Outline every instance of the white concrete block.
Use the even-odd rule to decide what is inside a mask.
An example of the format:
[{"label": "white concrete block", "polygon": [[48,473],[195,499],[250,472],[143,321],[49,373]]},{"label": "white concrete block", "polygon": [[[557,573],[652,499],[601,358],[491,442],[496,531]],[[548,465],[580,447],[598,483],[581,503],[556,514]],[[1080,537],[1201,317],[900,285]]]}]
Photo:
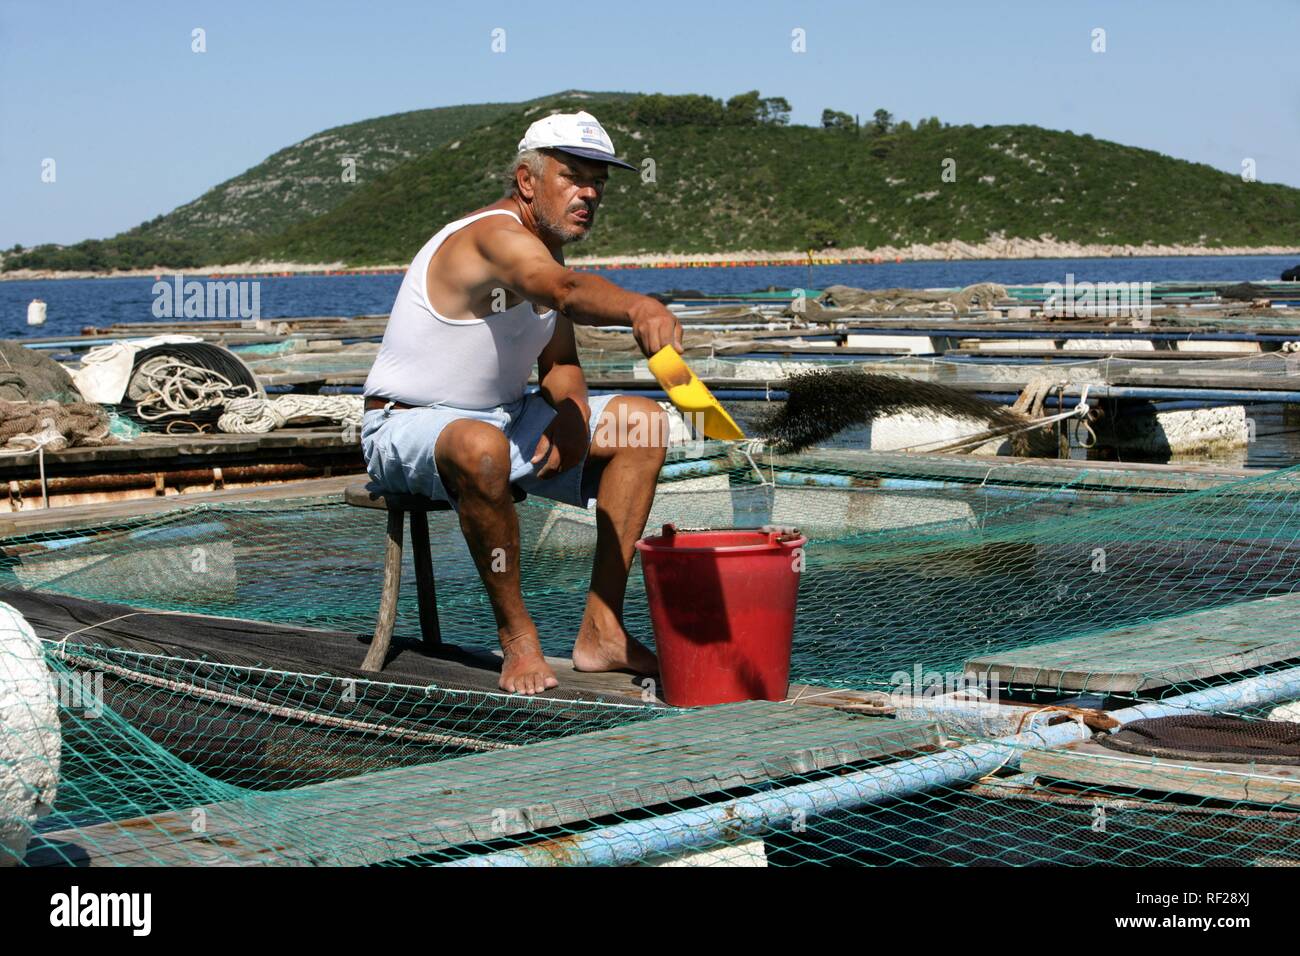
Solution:
[{"label": "white concrete block", "polygon": [[1151,340],[1143,339],[1130,339],[1118,344],[1114,341],[1108,341],[1100,339],[1066,339],[1062,345],[1064,351],[1095,352],[1108,352],[1119,350],[1128,352],[1137,351],[1155,351],[1155,346]]},{"label": "white concrete block", "polygon": [[[872,450],[888,451],[919,446],[920,451],[932,450],[990,429],[990,422],[977,419],[940,415],[919,415],[905,412],[875,417],[866,427],[867,439]],[[1009,438],[995,438],[974,449],[971,453],[979,455],[1001,455],[1010,453],[1011,448]]]},{"label": "white concrete block", "polygon": [[1175,346],[1176,350],[1190,352],[1231,352],[1245,354],[1257,353],[1261,352],[1261,344],[1256,342],[1226,341],[1189,340],[1185,341],[1176,341]]},{"label": "white concrete block", "polygon": [[1249,441],[1249,429],[1244,405],[1234,405],[1211,408],[1186,409],[1143,415],[1128,415],[1113,426],[1114,443],[1117,448],[1153,454],[1199,454],[1222,449],[1245,447]]},{"label": "white concrete block", "polygon": [[[892,349],[907,348],[911,354],[933,354],[938,351],[933,338],[924,336],[885,335],[867,334],[850,334],[846,337],[845,346],[855,348],[887,348]],[[812,341],[808,344],[818,344]]]}]

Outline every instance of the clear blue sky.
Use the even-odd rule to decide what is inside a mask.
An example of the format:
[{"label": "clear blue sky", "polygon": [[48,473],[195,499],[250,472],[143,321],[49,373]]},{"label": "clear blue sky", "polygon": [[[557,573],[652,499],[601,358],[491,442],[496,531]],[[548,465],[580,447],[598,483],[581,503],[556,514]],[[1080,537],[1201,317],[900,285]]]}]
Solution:
[{"label": "clear blue sky", "polygon": [[[866,115],[881,105],[906,120],[935,115],[950,123],[1027,123],[1082,132],[1239,172],[1243,156],[1256,159],[1259,180],[1300,185],[1300,4],[1293,0],[1151,2],[763,2],[514,2],[191,0],[112,2],[0,0],[0,247],[106,236],[172,209],[284,147],[324,128],[384,114],[468,102],[518,100],[567,88],[704,93],[724,97],[752,88],[790,100],[795,123],[816,123],[825,106]],[[57,182],[41,183],[41,161],[49,156],[57,161]],[[207,53],[191,53],[191,29],[206,29]],[[791,52],[791,30],[806,30],[807,53]],[[506,29],[506,53],[492,53],[490,32]],[[1092,53],[1092,29],[1106,29],[1106,53]]]}]

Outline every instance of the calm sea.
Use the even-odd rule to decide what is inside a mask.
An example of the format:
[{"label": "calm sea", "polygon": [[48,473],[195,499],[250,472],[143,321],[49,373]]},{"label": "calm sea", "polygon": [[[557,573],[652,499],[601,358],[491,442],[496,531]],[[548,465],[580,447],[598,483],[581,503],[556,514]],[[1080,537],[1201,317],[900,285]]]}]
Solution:
[{"label": "calm sea", "polygon": [[[1276,281],[1284,270],[1296,264],[1297,257],[1271,256],[1232,257],[1000,260],[948,262],[913,262],[839,266],[597,270],[616,284],[637,292],[660,292],[677,289],[716,293],[748,292],[770,288],[821,288],[834,283],[867,288],[910,287],[953,287],[988,281],[1004,284],[1036,284],[1049,281],[1064,282],[1068,273],[1078,281]],[[0,337],[77,335],[84,326],[153,320],[153,278],[121,278],[117,279],[74,279],[0,282]],[[274,277],[258,279],[261,317],[344,316],[388,312],[402,278],[398,275],[369,276]],[[30,329],[26,324],[27,304],[36,297],[47,302],[47,325]]]}]

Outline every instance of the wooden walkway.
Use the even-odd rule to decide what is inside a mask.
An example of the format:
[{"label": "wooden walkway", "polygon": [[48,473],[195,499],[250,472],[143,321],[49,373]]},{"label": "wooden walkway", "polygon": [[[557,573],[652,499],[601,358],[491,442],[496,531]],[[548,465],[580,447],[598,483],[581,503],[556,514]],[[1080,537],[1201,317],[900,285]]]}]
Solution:
[{"label": "wooden walkway", "polygon": [[1253,668],[1300,658],[1300,593],[1257,600],[1015,650],[1002,651],[967,661],[966,674],[1004,685],[1054,691],[1129,693],[1243,672]]},{"label": "wooden walkway", "polygon": [[[27,864],[138,865],[366,865],[431,853],[469,843],[485,843],[651,808],[665,808],[747,786],[937,747],[940,739],[936,723],[871,718],[768,702],[748,702],[672,713],[610,729],[436,763],[386,771],[233,801],[149,816],[45,834],[29,846]],[[202,832],[194,832],[195,819],[203,819]]]},{"label": "wooden walkway", "polygon": [[133,517],[189,508],[204,504],[241,503],[321,496],[341,499],[344,488],[359,479],[357,474],[349,473],[334,477],[289,481],[266,485],[181,494],[173,494],[81,505],[66,505],[44,509],[35,508],[16,512],[0,512],[0,538],[63,530],[73,530]]},{"label": "wooden walkway", "polygon": [[[1224,487],[1224,494],[1295,494],[1298,482],[1288,477],[1266,478],[1268,471],[1193,464],[1148,464],[1066,459],[1058,460],[1006,457],[974,459],[966,455],[821,449],[788,459],[799,472],[815,473],[820,469],[861,471],[857,484],[871,488],[892,477],[987,486],[1006,485],[1029,488],[1058,488],[1068,485],[1071,492],[1097,491],[1106,493],[1149,494],[1183,493],[1223,487],[1246,478],[1256,479],[1239,489]],[[356,469],[341,470],[341,477],[310,478],[222,490],[159,495],[92,504],[70,504],[0,513],[0,537],[89,526],[102,521],[186,507],[203,502],[248,501],[321,495],[341,495],[343,488],[363,474],[358,453]],[[306,449],[326,451],[354,449],[335,431],[288,430],[255,436],[152,436],[138,448],[132,444],[101,449],[72,449],[57,454],[77,459],[120,458],[122,470],[134,461],[141,472],[159,457],[215,455],[259,449],[296,456]],[[14,456],[29,461],[34,469],[35,456]],[[55,456],[45,456],[48,471]]]}]

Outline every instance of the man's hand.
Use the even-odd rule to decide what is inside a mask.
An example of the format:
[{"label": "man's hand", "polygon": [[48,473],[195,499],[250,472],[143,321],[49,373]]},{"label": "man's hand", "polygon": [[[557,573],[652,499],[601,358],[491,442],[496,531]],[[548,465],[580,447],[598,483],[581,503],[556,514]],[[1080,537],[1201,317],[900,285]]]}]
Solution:
[{"label": "man's hand", "polygon": [[544,432],[531,459],[532,465],[543,464],[536,474],[539,479],[546,479],[565,471],[581,462],[586,454],[589,443],[589,427],[590,407],[567,399],[559,407],[556,415]]},{"label": "man's hand", "polygon": [[682,330],[679,320],[666,306],[654,299],[646,297],[630,311],[634,337],[646,356],[651,357],[663,348],[670,345],[679,353],[683,352]]}]

